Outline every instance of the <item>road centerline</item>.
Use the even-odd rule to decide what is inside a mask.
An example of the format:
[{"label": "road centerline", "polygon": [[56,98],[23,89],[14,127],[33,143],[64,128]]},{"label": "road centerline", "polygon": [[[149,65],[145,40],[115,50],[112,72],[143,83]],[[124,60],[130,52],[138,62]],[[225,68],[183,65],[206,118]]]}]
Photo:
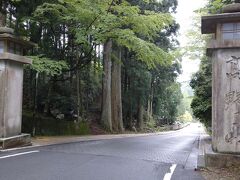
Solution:
[{"label": "road centerline", "polygon": [[7,158],[19,156],[29,154],[41,152],[38,150],[34,150],[36,151],[31,151],[19,153],[9,155],[3,156],[0,157],[0,159],[6,159]]}]

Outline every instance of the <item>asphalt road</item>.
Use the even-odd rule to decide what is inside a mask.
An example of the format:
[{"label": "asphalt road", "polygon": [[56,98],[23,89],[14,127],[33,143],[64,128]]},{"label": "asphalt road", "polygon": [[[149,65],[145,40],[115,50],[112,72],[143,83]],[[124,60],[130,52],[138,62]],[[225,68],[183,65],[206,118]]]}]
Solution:
[{"label": "asphalt road", "polygon": [[198,142],[201,129],[197,124],[193,124],[183,129],[175,132],[158,135],[147,136],[105,140],[82,142],[48,146],[8,152],[0,153],[0,180],[171,180],[199,180],[203,179],[198,171],[194,171],[197,162]]}]

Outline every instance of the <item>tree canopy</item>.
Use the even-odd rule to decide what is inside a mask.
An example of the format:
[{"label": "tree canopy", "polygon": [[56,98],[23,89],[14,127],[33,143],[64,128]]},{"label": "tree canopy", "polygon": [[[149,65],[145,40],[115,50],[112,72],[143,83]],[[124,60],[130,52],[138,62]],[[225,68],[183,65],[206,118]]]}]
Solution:
[{"label": "tree canopy", "polygon": [[[177,6],[177,0],[164,0],[159,2],[154,0],[47,0],[34,1],[22,0],[3,0],[1,4],[1,17],[7,25],[15,30],[15,34],[35,43],[37,47],[25,54],[33,59],[33,65],[25,67],[24,88],[24,112],[32,112],[34,121],[32,126],[37,129],[37,133],[45,133],[40,127],[44,116],[55,118],[64,115],[64,119],[73,120],[79,122],[84,121],[99,123],[106,127],[102,120],[106,107],[108,114],[111,110],[109,122],[114,127],[107,130],[121,131],[125,128],[131,130],[135,127],[141,130],[146,126],[148,121],[154,118],[155,122],[163,123],[165,119],[169,124],[176,120],[178,106],[182,97],[180,86],[176,79],[181,70],[179,58],[176,52],[178,44],[176,37],[179,26],[175,21],[172,15],[175,11]],[[104,101],[106,96],[108,100]]]}]

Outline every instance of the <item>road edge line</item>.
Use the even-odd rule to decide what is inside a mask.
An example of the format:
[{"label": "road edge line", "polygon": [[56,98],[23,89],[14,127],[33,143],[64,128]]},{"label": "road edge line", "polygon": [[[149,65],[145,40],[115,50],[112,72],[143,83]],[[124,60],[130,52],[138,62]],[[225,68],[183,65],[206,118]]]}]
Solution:
[{"label": "road edge line", "polygon": [[34,150],[36,151],[31,151],[19,153],[8,155],[4,156],[0,156],[0,161],[2,159],[6,159],[7,158],[19,156],[29,154],[41,152],[38,150]]}]

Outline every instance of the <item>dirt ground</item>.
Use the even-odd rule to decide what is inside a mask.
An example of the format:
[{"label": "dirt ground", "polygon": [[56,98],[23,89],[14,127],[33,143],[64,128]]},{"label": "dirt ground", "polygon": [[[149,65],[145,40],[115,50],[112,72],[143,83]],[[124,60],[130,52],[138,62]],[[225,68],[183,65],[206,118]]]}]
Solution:
[{"label": "dirt ground", "polygon": [[240,167],[229,167],[227,168],[211,168],[201,169],[201,173],[205,180],[240,180]]}]

